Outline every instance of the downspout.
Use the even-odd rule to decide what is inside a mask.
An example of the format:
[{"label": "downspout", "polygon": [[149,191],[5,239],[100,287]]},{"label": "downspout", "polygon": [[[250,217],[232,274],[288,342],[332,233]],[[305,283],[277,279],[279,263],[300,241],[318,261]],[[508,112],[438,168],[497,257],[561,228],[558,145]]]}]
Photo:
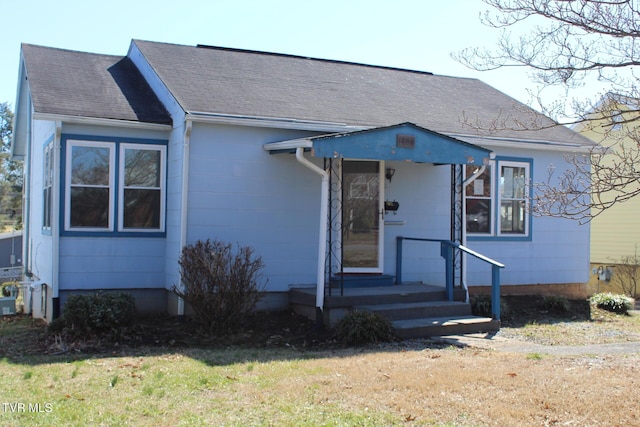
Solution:
[{"label": "downspout", "polygon": [[320,215],[318,252],[316,285],[316,322],[317,326],[323,325],[324,292],[325,294],[325,273],[326,251],[328,203],[329,195],[329,173],[316,165],[304,157],[304,147],[296,147],[296,159],[306,167],[321,176],[321,192]]},{"label": "downspout", "polygon": [[[187,243],[187,225],[189,178],[190,152],[190,139],[192,128],[192,120],[186,120],[183,142],[182,182],[181,191],[181,218],[180,222],[179,255],[180,256],[184,247]],[[180,297],[178,297],[177,306],[177,312],[178,316],[185,316],[185,307],[184,300]],[[184,289],[182,282],[180,286]]]},{"label": "downspout", "polygon": [[54,174],[52,186],[52,216],[51,220],[52,234],[52,257],[52,296],[53,300],[52,317],[54,319],[59,316],[60,312],[59,299],[59,256],[60,234],[60,190],[59,186],[60,182],[60,171],[61,141],[62,121],[56,121],[55,126],[55,135],[53,143],[53,166]]},{"label": "downspout", "polygon": [[32,133],[32,105],[28,96],[28,112],[27,127],[26,144],[27,144],[25,156],[23,162],[23,175],[24,179],[23,186],[24,192],[23,196],[24,200],[23,205],[23,241],[22,254],[23,266],[22,270],[26,280],[31,278],[33,270],[32,268],[31,237],[30,231],[31,227],[30,221],[31,217],[30,209],[31,205],[30,201],[31,189],[31,168],[30,164],[32,159],[32,143],[31,139]]}]

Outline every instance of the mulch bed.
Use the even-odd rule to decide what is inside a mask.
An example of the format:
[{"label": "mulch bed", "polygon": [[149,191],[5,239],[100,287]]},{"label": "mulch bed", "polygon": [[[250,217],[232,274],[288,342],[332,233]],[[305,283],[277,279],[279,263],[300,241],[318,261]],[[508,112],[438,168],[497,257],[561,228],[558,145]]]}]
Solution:
[{"label": "mulch bed", "polygon": [[[56,335],[48,332],[44,322],[29,319],[22,315],[0,317],[0,323],[15,323],[21,327],[10,334],[0,335],[0,357],[9,357],[23,355],[122,352],[142,347],[161,348],[221,348],[236,347],[259,348],[290,347],[300,349],[333,349],[345,346],[336,340],[333,330],[316,328],[314,321],[290,312],[257,312],[248,317],[241,331],[236,333],[222,336],[214,336],[205,332],[192,320],[163,315],[146,316],[137,318],[132,325],[113,333],[91,336]],[[521,327],[529,323],[552,323],[560,321],[583,321],[591,318],[588,301],[569,300],[569,311],[557,312],[545,308],[543,296],[508,296],[503,298],[506,308],[503,312],[502,324],[506,327]]]}]

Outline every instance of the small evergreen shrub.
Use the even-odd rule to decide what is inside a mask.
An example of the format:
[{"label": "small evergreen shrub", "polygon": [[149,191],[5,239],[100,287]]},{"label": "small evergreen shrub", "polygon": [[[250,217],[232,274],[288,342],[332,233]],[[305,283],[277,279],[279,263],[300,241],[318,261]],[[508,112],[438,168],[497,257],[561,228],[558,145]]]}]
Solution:
[{"label": "small evergreen shrub", "polygon": [[389,320],[385,317],[377,313],[365,311],[356,311],[350,312],[340,320],[336,327],[336,338],[347,345],[357,345],[381,342],[387,342],[395,340],[395,336],[393,328]]},{"label": "small evergreen shrub", "polygon": [[[492,305],[491,296],[489,295],[480,294],[472,297],[470,301],[473,316],[492,317]],[[500,307],[501,317],[509,314],[509,308],[506,302],[501,299],[500,302]]]},{"label": "small evergreen shrub", "polygon": [[595,294],[589,298],[590,304],[598,308],[621,314],[626,314],[634,307],[634,300],[627,296],[608,292],[606,293],[599,293]]},{"label": "small evergreen shrub", "polygon": [[570,310],[570,305],[569,301],[566,297],[560,296],[545,296],[543,299],[541,304],[543,309],[549,312],[558,313],[568,313]]},{"label": "small evergreen shrub", "polygon": [[51,332],[65,332],[75,336],[90,334],[118,333],[119,328],[130,325],[136,313],[135,300],[131,294],[120,292],[96,292],[95,294],[85,295],[73,295],[68,298],[63,308],[62,315],[51,323],[50,328]]},{"label": "small evergreen shrub", "polygon": [[254,256],[254,249],[248,246],[239,246],[235,252],[230,244],[208,239],[184,247],[179,262],[182,287],[174,286],[172,291],[190,305],[194,312],[194,318],[207,332],[216,335],[223,335],[233,332],[239,328],[242,322],[255,307],[261,295],[262,287],[260,272],[264,266],[262,258]]}]

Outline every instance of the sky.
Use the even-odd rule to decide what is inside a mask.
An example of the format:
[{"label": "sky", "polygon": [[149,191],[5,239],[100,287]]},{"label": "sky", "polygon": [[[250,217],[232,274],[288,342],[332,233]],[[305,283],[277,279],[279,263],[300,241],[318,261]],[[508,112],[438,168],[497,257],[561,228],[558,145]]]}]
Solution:
[{"label": "sky", "polygon": [[81,0],[6,0],[0,8],[0,27],[4,30],[0,45],[0,101],[15,105],[21,43],[25,43],[81,51],[125,56],[132,39],[136,39],[190,45],[203,44],[215,46],[273,52],[432,72],[436,74],[480,79],[501,91],[527,104],[532,104],[528,90],[536,90],[524,69],[505,69],[483,72],[471,70],[451,58],[450,54],[471,47],[493,47],[499,39],[500,32],[481,23],[480,14],[490,8],[479,0],[236,0],[182,0],[175,2],[161,2],[157,0],[111,0],[107,1]]}]

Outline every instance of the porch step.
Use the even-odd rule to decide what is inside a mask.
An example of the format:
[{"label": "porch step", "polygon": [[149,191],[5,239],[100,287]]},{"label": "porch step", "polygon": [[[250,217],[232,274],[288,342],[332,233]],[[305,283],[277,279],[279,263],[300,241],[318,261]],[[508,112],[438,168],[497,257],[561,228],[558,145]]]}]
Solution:
[{"label": "porch step", "polygon": [[[353,310],[363,310],[379,313],[390,320],[400,339],[420,338],[482,332],[498,331],[501,323],[490,318],[472,316],[470,304],[464,302],[464,290],[454,290],[454,301],[448,301],[444,287],[414,283],[385,287],[357,288],[346,288],[342,291],[333,289],[330,295],[325,295],[323,317],[324,325],[335,326],[344,315]],[[304,287],[293,287],[289,292],[290,308],[297,313],[315,319],[318,312],[315,307],[315,287],[306,286]]]},{"label": "porch step", "polygon": [[354,306],[354,309],[359,310],[375,312],[386,317],[391,321],[398,320],[405,320],[425,318],[432,318],[442,316],[471,316],[471,309],[470,305],[463,302],[451,301],[425,301],[427,302],[404,303],[369,305],[362,305]]},{"label": "porch step", "polygon": [[395,277],[391,275],[381,274],[346,274],[342,275],[335,275],[330,278],[330,286],[333,288],[339,288],[343,286],[346,288],[359,288],[363,287],[367,288],[376,287],[390,286],[394,285]]},{"label": "porch step", "polygon": [[[343,293],[338,289],[331,289],[331,295],[325,295],[325,308],[350,308],[354,306],[404,303],[411,303],[446,300],[446,292],[442,287],[419,284],[406,284],[384,287],[374,287],[366,288],[362,287],[350,288],[345,288]],[[292,287],[289,292],[289,302],[293,305],[315,305],[315,287]],[[463,294],[456,295],[456,300],[465,298]]]},{"label": "porch step", "polygon": [[449,316],[445,317],[439,317],[399,320],[395,320],[391,322],[395,330],[398,337],[402,339],[421,338],[436,336],[457,335],[462,334],[486,332],[492,332],[500,329],[500,322],[490,318],[473,316]]}]

